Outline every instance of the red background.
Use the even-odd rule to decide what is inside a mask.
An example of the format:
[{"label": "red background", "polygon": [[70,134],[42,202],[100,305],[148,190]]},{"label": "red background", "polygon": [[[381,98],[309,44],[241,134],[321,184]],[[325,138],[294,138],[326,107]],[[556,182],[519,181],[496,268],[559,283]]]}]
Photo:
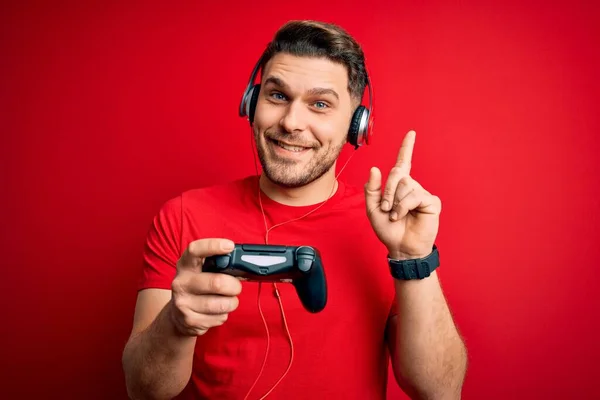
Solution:
[{"label": "red background", "polygon": [[[234,4],[219,1],[158,4],[60,3],[4,2],[0,14],[2,226],[1,378],[1,398],[32,398],[53,394],[66,399],[126,398],[120,358],[131,324],[144,235],[154,213],[165,200],[189,188],[244,176],[254,172],[247,122],[237,116],[237,106],[252,66],[275,30],[288,19],[310,18],[336,22],[347,28],[364,46],[375,89],[376,115],[374,144],[357,152],[341,177],[362,186],[372,164],[389,171],[406,130],[417,130],[413,176],[444,202],[439,239],[443,263],[440,273],[448,299],[469,348],[470,367],[464,389],[464,399],[551,399],[599,397],[598,292],[599,154],[599,7],[588,2],[534,3],[455,2],[449,3],[334,1],[287,3],[279,1]],[[391,399],[405,398],[393,383],[389,389]]]}]

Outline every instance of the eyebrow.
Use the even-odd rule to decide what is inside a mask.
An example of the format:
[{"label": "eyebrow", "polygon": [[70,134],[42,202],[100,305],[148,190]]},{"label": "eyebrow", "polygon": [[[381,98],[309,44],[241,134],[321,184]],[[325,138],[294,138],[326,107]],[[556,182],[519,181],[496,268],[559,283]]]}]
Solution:
[{"label": "eyebrow", "polygon": [[[317,87],[309,90],[307,94],[314,95],[331,95],[335,97],[335,98],[339,100],[339,96],[337,92],[330,88],[323,88]],[[265,81],[265,87],[270,83],[285,89],[290,87],[279,78],[274,76],[269,76]]]}]

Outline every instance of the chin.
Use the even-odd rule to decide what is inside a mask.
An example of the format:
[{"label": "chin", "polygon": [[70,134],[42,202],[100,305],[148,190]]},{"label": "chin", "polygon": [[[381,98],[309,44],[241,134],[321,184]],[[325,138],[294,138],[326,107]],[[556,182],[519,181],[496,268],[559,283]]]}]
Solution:
[{"label": "chin", "polygon": [[290,166],[289,165],[283,166],[279,165],[276,163],[263,163],[263,170],[265,175],[270,181],[279,186],[287,188],[298,188],[306,185],[312,182],[322,176],[324,172],[319,175],[314,176],[300,165]]}]

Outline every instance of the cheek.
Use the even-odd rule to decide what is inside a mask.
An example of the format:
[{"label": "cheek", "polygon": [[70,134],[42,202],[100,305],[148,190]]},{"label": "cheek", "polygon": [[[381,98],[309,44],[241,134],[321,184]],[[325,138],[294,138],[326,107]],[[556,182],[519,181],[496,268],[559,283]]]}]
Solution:
[{"label": "cheek", "polygon": [[271,106],[260,99],[259,100],[256,107],[254,119],[255,124],[259,130],[263,130],[276,124],[281,118],[278,114],[277,108]]},{"label": "cheek", "polygon": [[312,131],[317,139],[320,141],[323,146],[332,145],[337,145],[345,141],[347,137],[349,125],[347,121],[337,118],[329,120],[325,118],[312,125]]}]

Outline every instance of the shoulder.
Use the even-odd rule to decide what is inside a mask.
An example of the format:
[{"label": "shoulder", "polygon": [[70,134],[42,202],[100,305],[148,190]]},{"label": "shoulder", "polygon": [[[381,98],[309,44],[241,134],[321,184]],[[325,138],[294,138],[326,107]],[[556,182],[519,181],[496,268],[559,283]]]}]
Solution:
[{"label": "shoulder", "polygon": [[184,191],[180,196],[183,209],[197,204],[202,204],[205,206],[216,205],[224,205],[241,199],[251,194],[251,190],[256,180],[256,176],[250,176],[225,182],[192,189]]},{"label": "shoulder", "polygon": [[252,194],[251,190],[255,181],[254,175],[225,182],[224,182],[186,190],[175,196],[164,201],[157,216],[169,220],[180,219],[183,213],[190,209],[198,210],[201,209],[216,209],[227,206],[244,198]]}]

